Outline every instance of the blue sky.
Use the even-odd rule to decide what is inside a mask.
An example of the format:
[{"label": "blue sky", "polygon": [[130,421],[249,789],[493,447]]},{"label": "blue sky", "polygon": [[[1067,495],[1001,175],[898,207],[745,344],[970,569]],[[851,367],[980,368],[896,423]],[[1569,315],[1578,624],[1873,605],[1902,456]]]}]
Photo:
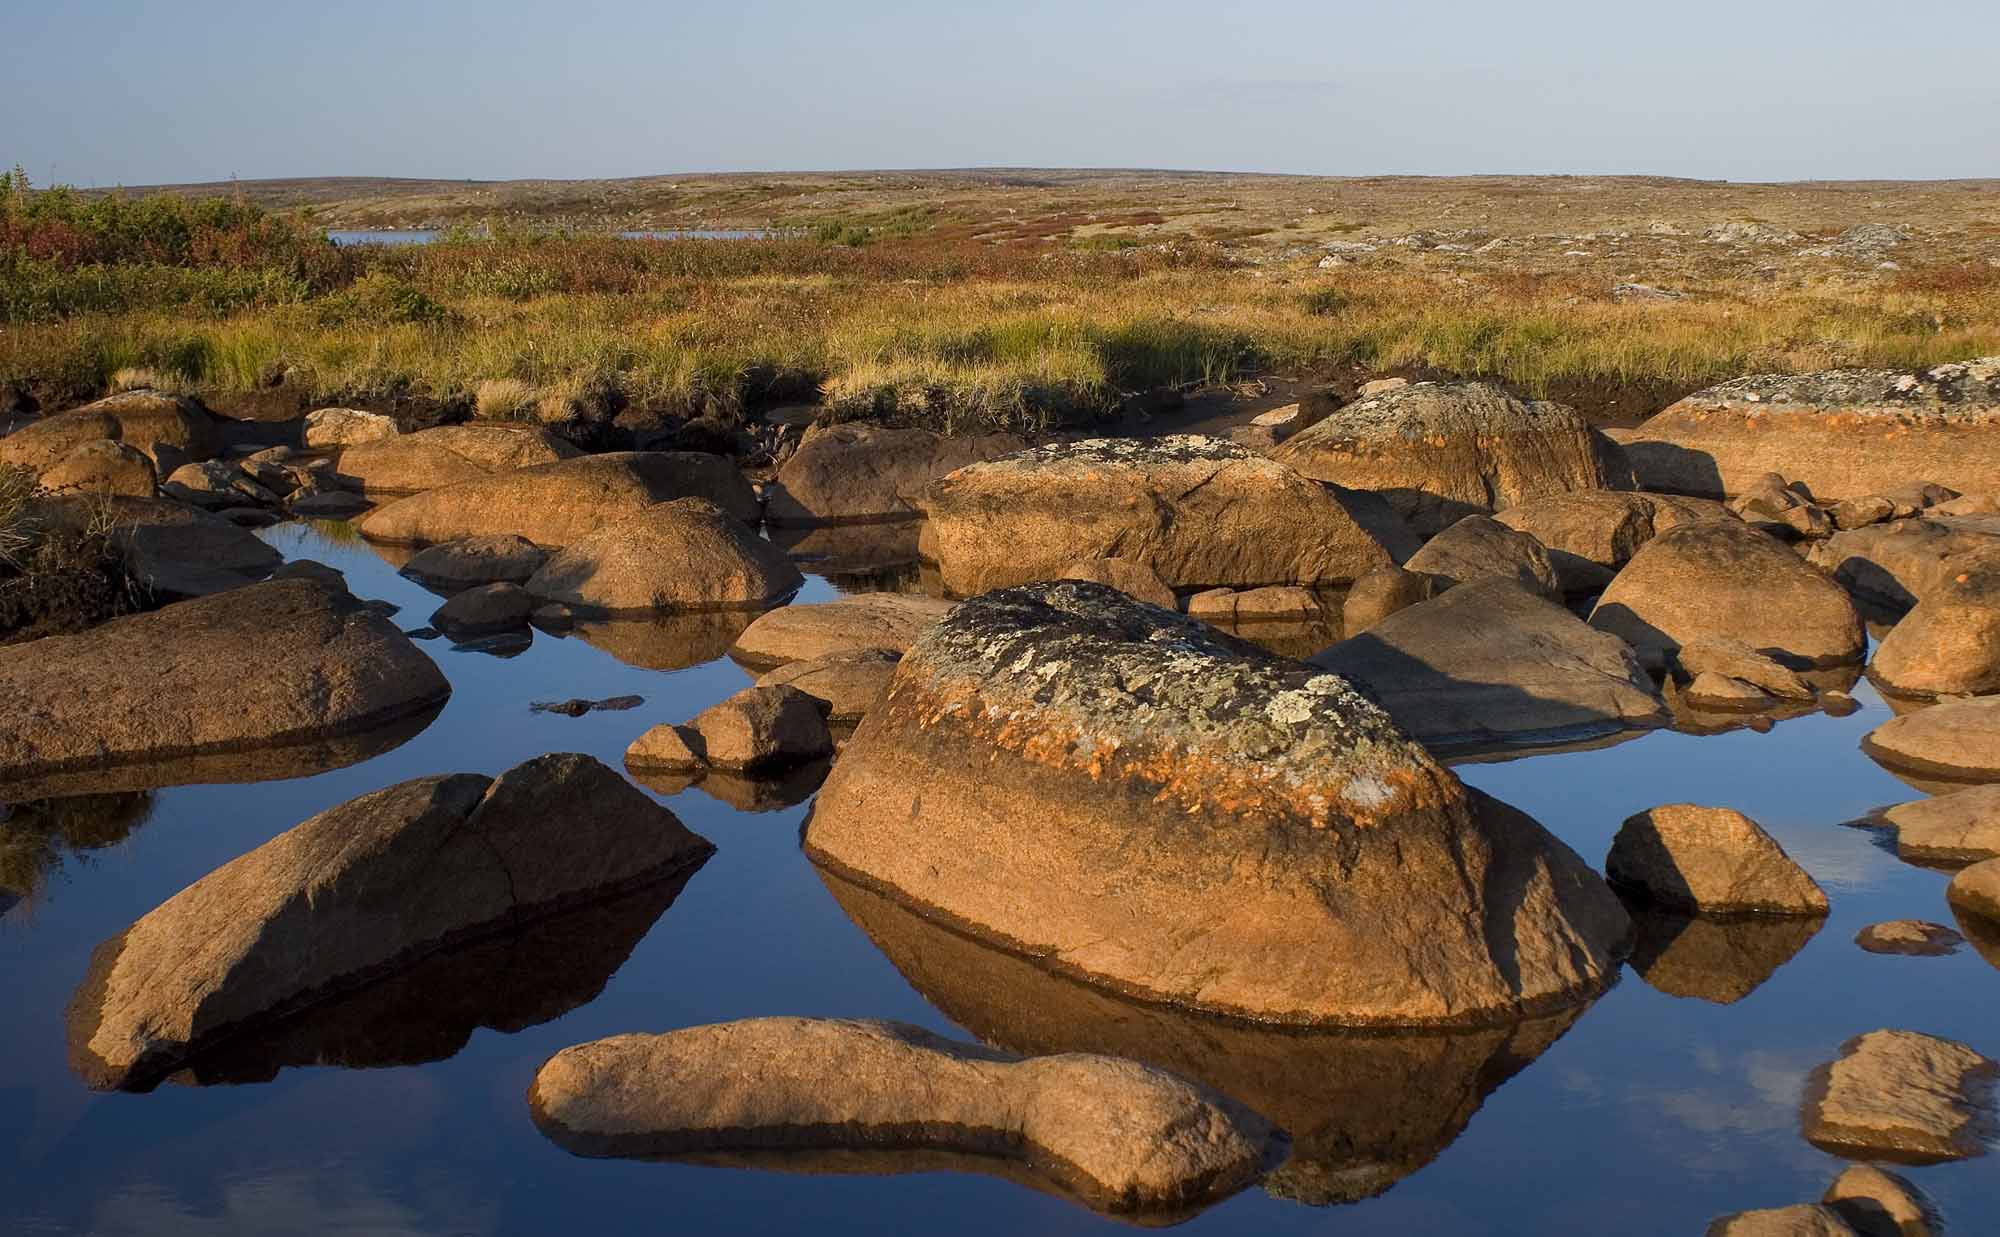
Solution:
[{"label": "blue sky", "polygon": [[354,0],[296,5],[285,0],[0,0],[0,160],[79,185],[328,174],[464,177],[594,177],[694,171],[987,166],[1134,166],[1315,173],[1638,172],[1747,180],[2000,176],[2000,4],[1992,0],[1746,0],[1343,3],[1339,0],[916,2],[901,0],[610,3],[605,0]]}]

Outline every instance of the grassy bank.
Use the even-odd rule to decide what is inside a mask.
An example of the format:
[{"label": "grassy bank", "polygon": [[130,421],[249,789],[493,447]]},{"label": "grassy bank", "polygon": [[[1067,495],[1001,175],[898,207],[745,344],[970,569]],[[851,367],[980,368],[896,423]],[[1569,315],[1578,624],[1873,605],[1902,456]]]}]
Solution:
[{"label": "grassy bank", "polygon": [[1919,266],[1885,279],[1779,286],[1729,273],[1679,272],[1685,300],[1620,303],[1599,276],[1449,269],[1398,259],[1320,271],[1309,256],[1250,264],[1214,245],[1193,241],[1114,247],[1056,234],[998,243],[953,229],[824,227],[817,235],[756,241],[631,241],[553,234],[462,235],[423,248],[335,250],[304,227],[243,204],[82,202],[14,192],[0,229],[0,382],[18,381],[59,404],[100,394],[123,372],[203,394],[241,393],[283,382],[329,402],[408,395],[475,398],[486,413],[560,419],[591,403],[632,403],[686,415],[735,415],[760,403],[814,401],[953,428],[1087,419],[1150,387],[1221,383],[1268,371],[1306,377],[1348,366],[1379,370],[1413,367],[1499,379],[1540,394],[1567,384],[1699,386],[1746,372],[1856,365],[1914,366],[2000,351],[2000,268]]}]

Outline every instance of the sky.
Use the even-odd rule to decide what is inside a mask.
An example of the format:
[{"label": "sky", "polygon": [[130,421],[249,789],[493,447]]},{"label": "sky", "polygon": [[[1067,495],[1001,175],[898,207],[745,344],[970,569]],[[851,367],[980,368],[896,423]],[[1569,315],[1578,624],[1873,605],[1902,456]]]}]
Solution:
[{"label": "sky", "polygon": [[593,0],[0,0],[0,165],[20,163],[38,183],[101,185],[316,175],[587,178],[695,172],[964,167],[1138,167],[1323,174],[1638,173],[1746,180],[2000,177],[2000,0],[1650,0],[1356,3],[1345,0],[985,0],[981,1]]}]

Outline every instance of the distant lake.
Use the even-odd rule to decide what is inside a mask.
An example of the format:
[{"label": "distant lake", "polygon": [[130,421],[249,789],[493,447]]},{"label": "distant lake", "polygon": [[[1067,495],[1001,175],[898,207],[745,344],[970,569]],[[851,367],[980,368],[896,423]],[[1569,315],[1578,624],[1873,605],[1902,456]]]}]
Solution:
[{"label": "distant lake", "polygon": [[[433,242],[445,233],[440,229],[357,229],[353,230],[329,230],[326,235],[334,244],[345,246],[374,244],[388,246],[419,245]],[[729,240],[762,239],[773,234],[770,230],[716,229],[682,229],[678,230],[657,230],[623,231],[611,234],[623,239],[646,240],[671,240],[684,239]]]}]

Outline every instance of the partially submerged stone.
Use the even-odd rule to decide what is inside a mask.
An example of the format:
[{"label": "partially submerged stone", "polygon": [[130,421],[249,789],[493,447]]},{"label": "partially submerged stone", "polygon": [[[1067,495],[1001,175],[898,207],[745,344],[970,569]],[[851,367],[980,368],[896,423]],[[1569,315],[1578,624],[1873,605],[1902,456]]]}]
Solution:
[{"label": "partially submerged stone", "polygon": [[441,631],[457,636],[484,634],[524,627],[537,600],[519,585],[502,582],[468,588],[455,594],[431,616],[431,625]]},{"label": "partially submerged stone", "polygon": [[874,1171],[894,1170],[897,1152],[943,1151],[965,1157],[959,1166],[1010,1175],[1011,1161],[1106,1211],[1143,1211],[1196,1206],[1233,1193],[1257,1179],[1282,1142],[1267,1121],[1232,1101],[1168,1073],[1119,1058],[1080,1054],[1024,1059],[899,1023],[797,1018],[759,1018],[650,1035],[619,1035],[566,1049],[541,1066],[528,1095],[534,1121],[547,1136],[575,1154],[590,1156],[744,1155],[767,1167],[815,1167],[814,1153],[875,1151]]},{"label": "partially submerged stone", "polygon": [[1616,478],[1605,468],[1605,448],[1579,412],[1558,403],[1515,399],[1496,387],[1476,382],[1424,382],[1358,399],[1288,439],[1272,456],[1313,478],[1352,489],[1382,492],[1420,534],[1436,533],[1467,514],[1489,513],[1552,494],[1608,488]]},{"label": "partially submerged stone", "polygon": [[1527,591],[1510,579],[1490,578],[1455,588],[1434,599],[1401,610],[1312,658],[1312,663],[1365,687],[1405,732],[1434,748],[1488,748],[1511,744],[1549,745],[1667,724],[1668,715],[1646,674],[1621,640],[1592,629],[1559,604]]},{"label": "partially submerged stone", "polygon": [[1961,934],[1941,924],[1906,919],[1870,924],[1857,933],[1855,940],[1859,947],[1871,953],[1916,956],[1948,956],[1965,940]]},{"label": "partially submerged stone", "polygon": [[1952,793],[1892,806],[1881,811],[1878,817],[1896,830],[1897,853],[1905,859],[1939,863],[1970,863],[2000,857],[2000,784],[1966,788]]},{"label": "partially submerged stone", "polygon": [[[10,720],[0,731],[0,786],[15,779],[354,734],[442,704],[451,690],[433,663],[391,624],[350,596],[307,581],[281,580],[107,622],[80,635],[51,637],[12,648],[0,662],[0,715]],[[255,667],[255,673],[227,674],[228,667]]]},{"label": "partially submerged stone", "polygon": [[945,436],[927,430],[856,423],[813,429],[784,463],[767,492],[768,518],[774,526],[811,526],[823,524],[890,522],[920,518],[925,493],[933,483],[959,467],[1021,451],[1028,445],[1016,435],[999,433],[970,436]]},{"label": "partially submerged stone", "polygon": [[959,469],[938,482],[927,497],[924,555],[936,562],[945,591],[966,597],[1000,587],[1056,578],[1070,562],[1113,556],[1141,562],[1173,587],[1343,583],[1391,561],[1389,552],[1343,503],[1341,496],[1281,464],[1219,439],[1174,435],[1152,440],[1100,439],[1052,445]]},{"label": "partially submerged stone", "polygon": [[816,658],[789,663],[760,676],[755,682],[758,687],[789,685],[821,702],[831,723],[856,722],[876,703],[892,677],[902,654],[890,649],[871,648],[835,653]]},{"label": "partially submerged stone", "polygon": [[1848,1040],[1837,1060],[1816,1070],[1810,1082],[1803,1120],[1805,1138],[1822,1149],[1842,1156],[1918,1164],[1964,1159],[1985,1153],[1981,1142],[1991,1124],[1994,1063],[1963,1043],[1910,1031],[1878,1030]]},{"label": "partially submerged stone", "polygon": [[549,557],[524,587],[541,602],[561,602],[574,614],[629,615],[663,611],[763,610],[798,591],[804,578],[783,552],[755,534],[748,526],[704,498],[687,498],[653,505],[594,530]]},{"label": "partially submerged stone", "polygon": [[523,538],[509,534],[475,536],[431,546],[412,555],[400,568],[400,573],[422,583],[446,591],[496,582],[525,584],[547,560],[548,553]]},{"label": "partially submerged stone", "polygon": [[689,497],[705,498],[747,524],[760,519],[756,495],[732,463],[721,457],[701,453],[621,452],[564,460],[483,476],[402,498],[376,509],[356,525],[368,539],[395,544],[427,545],[485,534],[514,534],[543,546],[567,546],[608,524],[660,502]]},{"label": "partially submerged stone", "polygon": [[1682,911],[1715,914],[1825,915],[1830,905],[1823,891],[1759,825],[1738,811],[1687,804],[1672,804],[1653,808],[1628,818],[1619,829],[1605,862],[1605,874],[1615,887],[1633,892],[1652,904]]},{"label": "partially submerged stone", "polygon": [[1645,656],[1670,656],[1684,644],[1709,637],[1731,640],[1797,669],[1858,663],[1865,648],[1866,633],[1851,600],[1840,586],[1775,540],[1739,522],[1712,521],[1680,526],[1656,537],[1634,556],[1601,596],[1590,617],[1590,624],[1620,637]]},{"label": "partially submerged stone", "polygon": [[1901,1175],[1870,1165],[1852,1165],[1842,1172],[1823,1195],[1822,1202],[1838,1213],[1862,1237],[1936,1237],[1944,1231],[1933,1204],[1915,1185]]},{"label": "partially submerged stone", "polygon": [[1673,655],[1683,673],[1698,678],[1705,674],[1721,675],[1755,687],[1761,691],[1786,700],[1809,701],[1815,699],[1815,688],[1801,674],[1738,640],[1718,637],[1702,637],[1683,643]]},{"label": "partially submerged stone", "polygon": [[1712,497],[1735,494],[1764,473],[1780,471],[1822,499],[1878,495],[1920,476],[1964,491],[1987,487],[2000,472],[2000,358],[1985,358],[1916,372],[1852,369],[1793,375],[1758,375],[1732,380],[1689,396],[1643,423],[1625,447],[1643,488]]},{"label": "partially submerged stone", "polygon": [[1965,781],[2000,780],[2000,696],[1989,696],[1936,704],[1892,719],[1870,732],[1862,742],[1863,750],[1880,763],[1895,769]]},{"label": "partially submerged stone", "polygon": [[759,669],[774,668],[785,663],[870,648],[886,648],[902,653],[926,629],[952,610],[952,602],[918,595],[874,593],[843,597],[831,602],[785,605],[755,618],[728,649],[734,658]]},{"label": "partially submerged stone", "polygon": [[68,1011],[71,1066],[94,1088],[144,1088],[209,1045],[392,973],[450,944],[507,928],[697,866],[713,848],[623,779],[588,756],[560,754],[538,757],[494,779],[466,774],[429,777],[398,784],[331,808],[202,878],[98,948]]},{"label": "partially submerged stone", "polygon": [[1705,1231],[1705,1237],[1859,1237],[1838,1212],[1827,1206],[1812,1204],[1799,1204],[1786,1207],[1737,1212],[1712,1220]]},{"label": "partially submerged stone", "polygon": [[1471,792],[1342,678],[1272,655],[1097,584],[1062,582],[999,591],[961,604],[907,652],[884,697],[862,722],[820,794],[803,842],[813,861],[940,913],[962,929],[1121,991],[1198,1008],[1289,1023],[1405,1026],[1485,1022],[1573,1004],[1597,992],[1612,974],[1630,925],[1606,887],[1576,856],[1528,817]]},{"label": "partially submerged stone", "polygon": [[1728,711],[1758,711],[1772,703],[1772,697],[1760,688],[1750,683],[1713,671],[1705,671],[1696,675],[1683,692],[1684,699],[1695,708]]},{"label": "partially submerged stone", "polygon": [[698,714],[689,725],[700,737],[704,764],[714,768],[733,771],[760,771],[803,763],[831,754],[833,744],[817,701],[799,689],[783,684],[746,688]]},{"label": "partially submerged stone", "polygon": [[1549,598],[1561,598],[1563,591],[1546,551],[1533,535],[1515,530],[1489,516],[1468,515],[1437,534],[1403,565],[1407,571],[1430,575],[1457,585],[1494,577],[1511,580],[1530,592]]},{"label": "partially submerged stone", "polygon": [[1887,691],[1909,696],[1978,695],[2000,692],[2000,571],[1984,587],[1934,595],[1919,603],[1879,642],[1869,667],[1870,677]]}]

